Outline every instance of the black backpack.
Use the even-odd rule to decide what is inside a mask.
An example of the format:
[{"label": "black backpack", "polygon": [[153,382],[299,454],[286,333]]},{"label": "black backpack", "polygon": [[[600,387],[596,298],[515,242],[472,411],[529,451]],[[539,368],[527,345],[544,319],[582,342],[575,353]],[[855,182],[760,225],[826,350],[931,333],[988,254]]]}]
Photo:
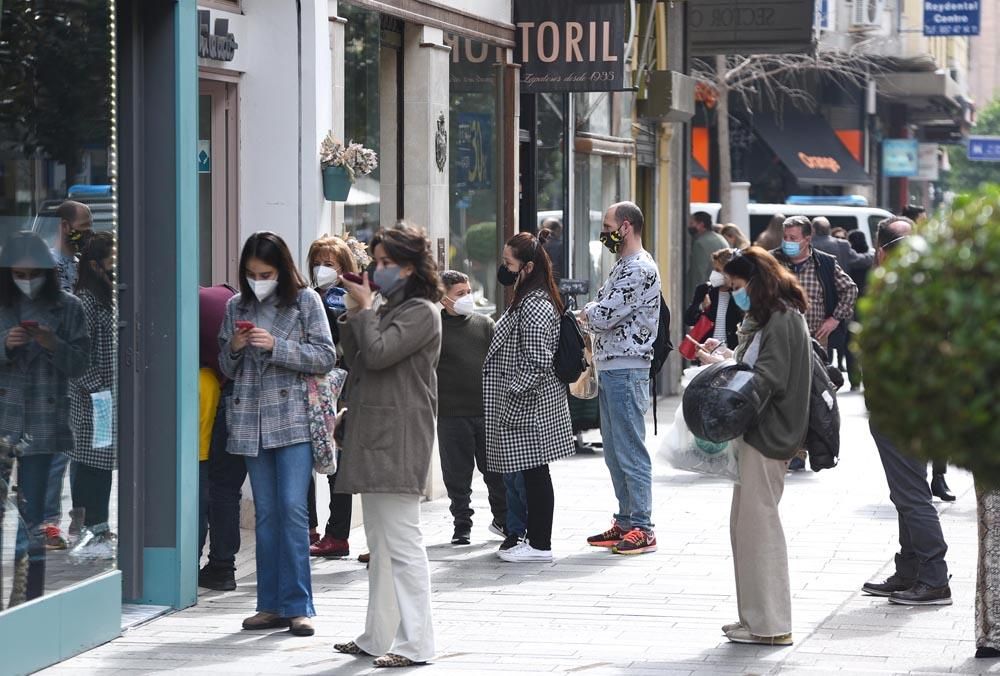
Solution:
[{"label": "black backpack", "polygon": [[653,344],[653,352],[650,370],[650,379],[652,383],[653,405],[654,435],[658,433],[656,403],[657,397],[656,378],[674,347],[670,338],[670,311],[661,293],[657,334]]},{"label": "black backpack", "polygon": [[807,450],[811,468],[814,472],[835,467],[839,461],[840,439],[840,417],[836,391],[843,385],[843,377],[835,367],[829,366],[826,352],[814,338],[812,344],[812,369],[809,408],[809,424],[805,441],[803,446]]},{"label": "black backpack", "polygon": [[559,343],[553,358],[553,364],[556,376],[562,383],[571,384],[576,382],[587,368],[587,364],[584,353],[585,340],[574,313],[570,310],[566,310],[561,317],[560,324]]}]

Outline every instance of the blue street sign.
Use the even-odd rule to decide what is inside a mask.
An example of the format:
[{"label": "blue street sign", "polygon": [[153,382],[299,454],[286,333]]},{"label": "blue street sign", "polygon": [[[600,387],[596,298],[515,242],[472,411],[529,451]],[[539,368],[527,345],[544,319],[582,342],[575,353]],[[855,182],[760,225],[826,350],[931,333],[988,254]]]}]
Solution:
[{"label": "blue street sign", "polygon": [[924,11],[923,34],[927,36],[974,36],[980,34],[981,0],[923,0]]},{"label": "blue street sign", "polygon": [[1000,161],[1000,137],[992,136],[970,136],[968,144],[967,156],[969,160],[978,161]]}]

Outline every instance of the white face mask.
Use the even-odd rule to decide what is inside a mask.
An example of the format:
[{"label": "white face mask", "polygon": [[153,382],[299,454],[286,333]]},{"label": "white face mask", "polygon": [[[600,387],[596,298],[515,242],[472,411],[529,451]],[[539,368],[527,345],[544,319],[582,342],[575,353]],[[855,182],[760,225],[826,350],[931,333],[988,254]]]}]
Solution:
[{"label": "white face mask", "polygon": [[27,280],[21,279],[14,279],[15,284],[22,293],[30,299],[34,300],[39,294],[45,283],[45,276],[39,276]]},{"label": "white face mask", "polygon": [[321,265],[313,267],[313,275],[317,285],[319,288],[324,289],[336,283],[339,279],[339,275],[336,269],[326,266]]},{"label": "white face mask", "polygon": [[459,315],[468,316],[475,313],[475,303],[471,293],[454,300],[453,307],[454,312]]},{"label": "white face mask", "polygon": [[718,271],[713,270],[710,275],[709,280],[710,285],[714,287],[720,287],[725,285],[725,278],[724,274]]},{"label": "white face mask", "polygon": [[247,281],[249,286],[256,296],[259,302],[263,302],[268,298],[276,291],[278,284],[278,280],[252,280],[248,278]]}]

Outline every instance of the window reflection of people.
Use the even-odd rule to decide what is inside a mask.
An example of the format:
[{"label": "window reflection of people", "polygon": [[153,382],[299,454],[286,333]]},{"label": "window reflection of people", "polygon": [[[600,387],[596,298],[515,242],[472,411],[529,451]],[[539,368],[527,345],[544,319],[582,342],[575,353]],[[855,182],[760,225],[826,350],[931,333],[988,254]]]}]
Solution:
[{"label": "window reflection of people", "polygon": [[107,231],[93,237],[81,254],[77,283],[75,289],[82,306],[91,343],[91,357],[83,376],[70,381],[70,422],[75,441],[68,454],[75,463],[71,481],[73,508],[83,515],[83,529],[69,556],[78,559],[113,559],[115,555],[114,536],[109,525],[109,506],[112,483],[112,473],[117,463],[117,429],[114,407],[101,411],[94,403],[94,397],[109,404],[117,399],[116,371],[117,353],[117,323],[113,304],[114,266],[114,236]]},{"label": "window reflection of people", "polygon": [[547,217],[541,222],[540,229],[545,229],[549,231],[549,237],[544,243],[543,247],[548,254],[552,264],[552,273],[554,278],[557,283],[564,275],[563,223],[558,218],[552,217]]},{"label": "window reflection of people", "polygon": [[[56,214],[59,219],[58,235],[51,252],[55,261],[57,275],[61,289],[72,294],[78,278],[78,257],[93,233],[92,227],[93,219],[89,207],[82,203],[67,199],[57,209]],[[44,517],[46,545],[50,549],[66,549],[67,541],[61,532],[62,492],[63,480],[69,460],[67,454],[54,455],[50,470],[49,486],[46,497]],[[79,518],[74,512],[69,534],[72,537],[78,534],[74,531],[79,525]]]},{"label": "window reflection of people", "polygon": [[[6,239],[0,259],[0,333],[4,338],[3,356],[0,360],[0,436],[7,445],[16,444],[22,448],[18,460],[18,503],[22,524],[15,553],[15,578],[12,587],[11,605],[38,597],[44,593],[45,573],[45,545],[43,524],[46,491],[53,457],[70,449],[73,442],[69,424],[69,379],[82,376],[90,359],[90,343],[81,303],[77,298],[61,290],[52,256],[42,239],[31,233],[17,233]],[[2,482],[9,483],[9,471]]]}]

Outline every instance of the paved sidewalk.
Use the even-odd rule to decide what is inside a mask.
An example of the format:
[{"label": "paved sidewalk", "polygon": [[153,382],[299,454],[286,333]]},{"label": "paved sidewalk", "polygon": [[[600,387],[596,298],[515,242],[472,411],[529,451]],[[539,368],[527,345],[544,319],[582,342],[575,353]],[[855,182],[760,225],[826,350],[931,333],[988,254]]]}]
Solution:
[{"label": "paved sidewalk", "polygon": [[[973,659],[973,609],[976,556],[975,503],[970,475],[954,469],[947,475],[960,500],[940,509],[948,544],[955,606],[929,609],[899,607],[858,593],[862,582],[891,573],[897,522],[858,394],[841,395],[844,423],[841,467],[817,474],[801,472],[788,477],[782,508],[791,565],[795,646],[784,648],[729,645],[718,627],[735,619],[735,595],[728,531],[731,484],[675,471],[655,461],[654,512],[660,551],[628,558],[587,547],[584,537],[606,527],[615,503],[601,455],[579,456],[553,465],[556,505],[553,564],[505,564],[493,555],[499,542],[487,533],[488,513],[483,484],[476,484],[477,521],[472,546],[453,547],[446,499],[424,505],[424,533],[432,567],[438,657],[416,673],[496,674],[553,673],[613,674],[919,673],[980,673],[992,663]],[[360,674],[374,672],[370,660],[334,654],[333,641],[355,638],[363,626],[367,589],[365,568],[354,560],[313,563],[317,636],[240,632],[240,621],[255,610],[253,576],[241,579],[236,592],[203,594],[197,606],[129,630],[119,639],[43,672],[47,674],[145,674],[160,670],[210,674]],[[674,399],[661,402],[661,433],[678,402]],[[364,551],[363,528],[352,532],[352,552]]]}]

